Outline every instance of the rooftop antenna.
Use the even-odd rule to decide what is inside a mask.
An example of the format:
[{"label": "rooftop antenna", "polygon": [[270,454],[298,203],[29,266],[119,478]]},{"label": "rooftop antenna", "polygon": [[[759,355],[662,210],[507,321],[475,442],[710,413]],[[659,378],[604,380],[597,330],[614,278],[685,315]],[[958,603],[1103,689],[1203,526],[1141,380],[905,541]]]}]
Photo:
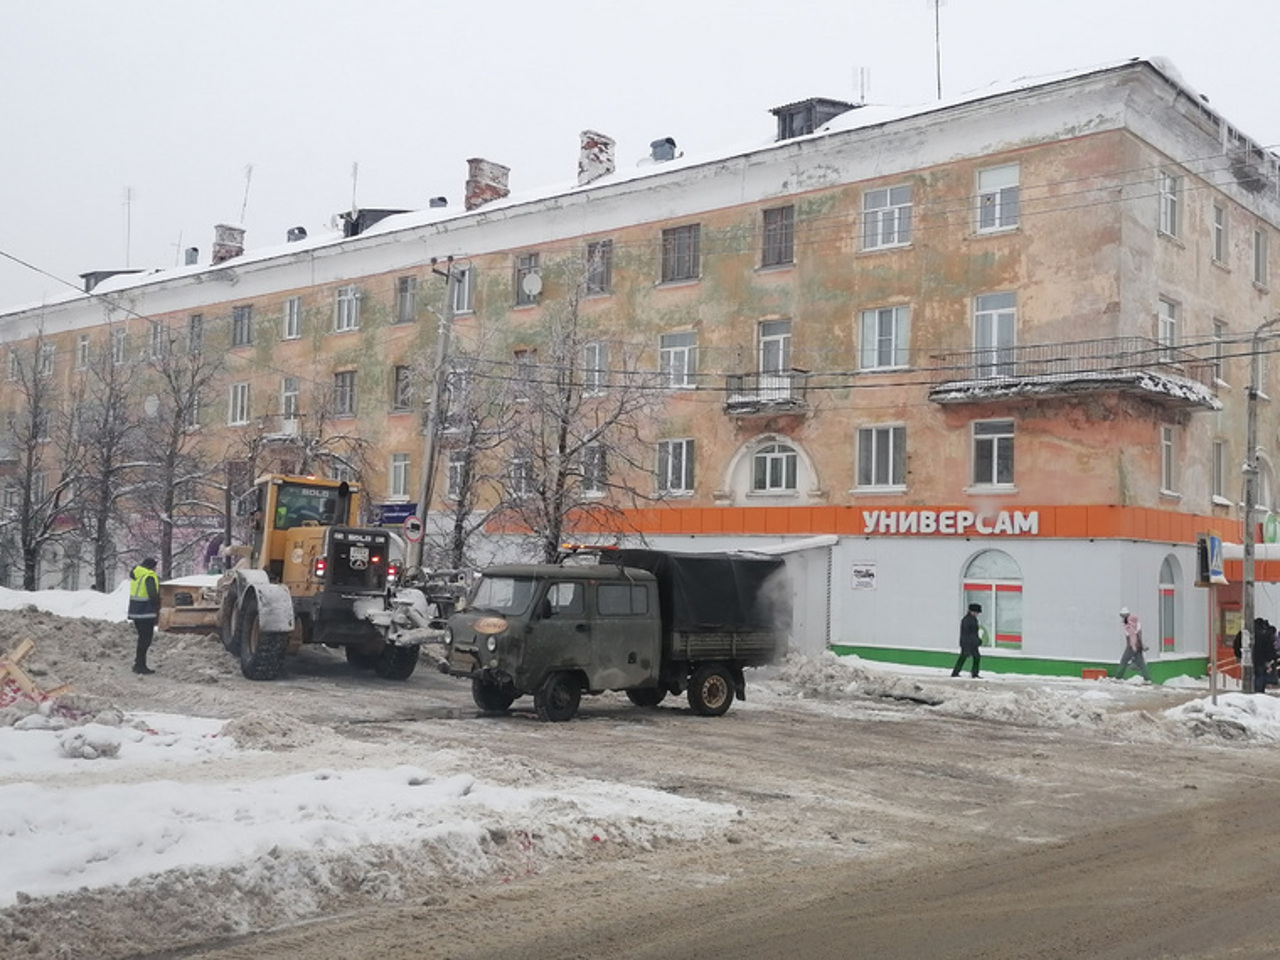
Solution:
[{"label": "rooftop antenna", "polygon": [[942,100],[941,60],[940,43],[940,10],[943,0],[928,0],[933,9],[935,33],[935,66],[937,99]]},{"label": "rooftop antenna", "polygon": [[175,249],[175,267],[180,265],[182,254],[182,231],[180,230],[178,235],[176,244],[174,245]]},{"label": "rooftop antenna", "polygon": [[125,213],[125,264],[126,268],[130,266],[131,238],[131,209],[133,198],[132,186],[126,186],[124,192],[122,203]]},{"label": "rooftop antenna", "polygon": [[247,164],[244,170],[245,184],[239,223],[243,226],[246,214],[253,168],[253,164]]},{"label": "rooftop antenna", "polygon": [[857,69],[857,82],[858,96],[857,101],[858,105],[863,106],[866,104],[867,96],[867,91],[869,84],[869,68],[860,66]]},{"label": "rooftop antenna", "polygon": [[352,191],[351,206],[350,208],[353,214],[357,210],[356,203],[356,196],[358,176],[358,162],[353,160],[351,169]]}]

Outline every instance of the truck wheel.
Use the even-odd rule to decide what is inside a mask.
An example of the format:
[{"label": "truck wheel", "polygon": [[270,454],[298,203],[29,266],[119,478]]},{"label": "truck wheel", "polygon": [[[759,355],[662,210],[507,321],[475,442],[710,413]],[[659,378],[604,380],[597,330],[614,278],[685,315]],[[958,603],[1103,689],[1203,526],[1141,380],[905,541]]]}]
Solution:
[{"label": "truck wheel", "polygon": [[288,634],[283,632],[269,632],[261,630],[256,593],[248,589],[242,596],[235,618],[239,647],[242,674],[249,680],[273,680],[278,676],[282,668],[287,646]]},{"label": "truck wheel", "polygon": [[384,679],[406,681],[413,673],[418,662],[420,651],[419,646],[398,646],[391,644],[386,644],[376,659],[374,666],[375,674]]},{"label": "truck wheel", "polygon": [[570,720],[576,713],[579,707],[581,692],[578,682],[570,673],[556,672],[549,675],[535,694],[535,709],[539,720],[546,722],[561,722]]},{"label": "truck wheel", "polygon": [[371,653],[357,645],[346,645],[344,649],[347,662],[352,666],[358,669],[375,669],[381,651]]},{"label": "truck wheel", "polygon": [[687,696],[691,707],[696,714],[703,716],[721,716],[728,710],[735,696],[735,690],[732,674],[725,666],[718,664],[708,664],[696,669],[689,687]]},{"label": "truck wheel", "polygon": [[627,698],[635,705],[639,707],[656,707],[666,697],[666,690],[661,688],[639,688],[626,690]]},{"label": "truck wheel", "polygon": [[240,649],[240,638],[236,628],[235,613],[236,597],[233,587],[227,591],[221,602],[218,625],[221,643],[228,652],[239,657]]},{"label": "truck wheel", "polygon": [[475,704],[483,711],[487,713],[505,713],[510,707],[516,696],[515,688],[510,684],[503,684],[487,682],[477,678],[472,678],[472,694]]}]

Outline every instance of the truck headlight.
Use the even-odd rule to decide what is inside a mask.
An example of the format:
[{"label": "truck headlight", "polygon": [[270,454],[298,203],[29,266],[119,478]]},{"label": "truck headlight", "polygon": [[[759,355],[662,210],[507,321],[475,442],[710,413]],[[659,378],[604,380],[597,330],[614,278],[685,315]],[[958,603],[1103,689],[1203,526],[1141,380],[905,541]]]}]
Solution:
[{"label": "truck headlight", "polygon": [[454,636],[452,628],[447,628],[444,635],[444,644],[447,646],[452,646],[454,641]]},{"label": "truck headlight", "polygon": [[485,643],[488,651],[492,652],[496,651],[497,643],[497,637],[494,635],[490,635]]}]

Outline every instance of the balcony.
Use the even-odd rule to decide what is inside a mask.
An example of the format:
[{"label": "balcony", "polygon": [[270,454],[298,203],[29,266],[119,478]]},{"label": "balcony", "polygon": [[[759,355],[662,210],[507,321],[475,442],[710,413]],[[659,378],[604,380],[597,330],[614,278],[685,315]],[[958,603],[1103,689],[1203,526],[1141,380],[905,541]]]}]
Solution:
[{"label": "balcony", "polygon": [[1164,406],[1182,409],[1218,410],[1222,407],[1215,394],[1215,362],[1146,338],[1124,337],[940,353],[930,356],[933,381],[928,399],[944,406],[1021,398],[1062,397],[1111,392],[1137,395]]},{"label": "balcony", "polygon": [[726,414],[745,415],[806,412],[808,408],[806,396],[809,371],[793,370],[785,372],[739,374],[726,376],[726,397],[724,407]]}]

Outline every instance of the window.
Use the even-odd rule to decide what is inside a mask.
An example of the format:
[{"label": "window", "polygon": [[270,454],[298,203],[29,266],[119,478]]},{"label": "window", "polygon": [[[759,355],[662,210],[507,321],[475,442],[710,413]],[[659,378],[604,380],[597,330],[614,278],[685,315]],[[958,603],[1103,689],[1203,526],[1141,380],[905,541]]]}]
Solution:
[{"label": "window", "polygon": [[334,374],[334,415],[341,417],[354,416],[356,412],[356,376],[355,371],[342,371]]},{"label": "window", "polygon": [[1212,462],[1211,495],[1215,500],[1225,500],[1226,464],[1226,443],[1222,440],[1214,440],[1212,450]]},{"label": "window", "polygon": [[1014,422],[1010,420],[978,421],[973,424],[973,484],[984,486],[1006,486],[1014,484]]},{"label": "window", "polygon": [[1225,382],[1225,344],[1227,333],[1226,325],[1223,321],[1214,319],[1213,327],[1212,358],[1215,378],[1221,382]]},{"label": "window", "polygon": [[511,494],[518,499],[533,495],[535,491],[535,481],[532,460],[527,451],[517,451],[512,461],[510,475]]},{"label": "window", "polygon": [[798,456],[794,449],[784,444],[776,443],[765,446],[755,453],[753,460],[752,491],[768,493],[792,492],[797,488],[797,476]]},{"label": "window", "polygon": [[446,489],[445,494],[446,498],[453,500],[461,499],[468,483],[470,464],[470,451],[466,449],[450,450],[448,459]]},{"label": "window", "polygon": [[228,419],[229,425],[243,425],[248,423],[250,418],[250,385],[244,382],[232,384],[230,388],[230,397]]},{"label": "window", "polygon": [[38,357],[38,374],[42,377],[49,377],[53,375],[55,366],[56,350],[56,346],[53,342],[47,341],[41,341]]},{"label": "window", "polygon": [[1170,493],[1176,491],[1174,430],[1173,426],[1162,426],[1160,436],[1161,478],[1160,481],[1162,493]]},{"label": "window", "polygon": [[455,360],[451,363],[445,380],[443,430],[448,431],[460,431],[466,423],[469,416],[468,412],[469,398],[472,376],[468,362]]},{"label": "window", "polygon": [[329,462],[329,472],[331,479],[352,483],[357,482],[358,476],[357,472],[352,465],[336,457],[331,456]]},{"label": "window", "polygon": [[301,337],[301,323],[302,317],[301,300],[300,296],[293,296],[284,300],[282,322],[282,338],[286,340],[297,339]]},{"label": "window", "polygon": [[514,377],[515,399],[519,402],[528,401],[533,390],[537,357],[536,350],[522,349],[514,351]]},{"label": "window", "polygon": [[640,616],[648,615],[649,609],[649,592],[645,586],[636,584],[600,583],[597,588],[597,596],[596,605],[598,614],[603,617]]},{"label": "window", "polygon": [[232,317],[232,347],[243,347],[252,344],[252,305],[241,305],[233,308]]},{"label": "window", "polygon": [[1008,229],[1018,226],[1020,190],[1019,182],[1020,170],[1018,163],[979,171],[978,176],[978,232],[990,232]]},{"label": "window", "polygon": [[1160,357],[1163,362],[1172,362],[1175,358],[1175,352],[1178,342],[1178,304],[1161,297],[1158,302],[1157,329],[1157,342],[1160,348]]},{"label": "window", "polygon": [[975,298],[975,346],[976,374],[980,377],[1013,376],[1015,369],[1013,358],[1016,323],[1016,295],[1011,292],[981,295]]},{"label": "window", "polygon": [[1215,203],[1212,208],[1212,258],[1215,263],[1226,264],[1228,257],[1228,224],[1226,208]]},{"label": "window", "polygon": [[539,253],[530,253],[517,256],[515,262],[514,278],[515,298],[515,304],[519,306],[537,304],[542,287],[541,278],[539,272]]},{"label": "window", "polygon": [[399,365],[394,367],[392,406],[393,411],[406,411],[412,409],[413,399],[413,368],[406,365]]},{"label": "window", "polygon": [[90,338],[88,334],[81,334],[78,339],[76,357],[76,368],[80,370],[86,369],[90,363]]},{"label": "window", "polygon": [[474,272],[472,268],[458,268],[453,270],[451,283],[453,297],[452,308],[454,315],[471,313],[473,309],[473,290]]},{"label": "window", "polygon": [[608,384],[608,352],[607,343],[600,341],[586,343],[583,349],[583,385],[584,393],[588,395],[599,395],[606,391]]},{"label": "window", "polygon": [[299,397],[300,393],[299,378],[292,376],[282,377],[281,388],[281,416],[287,420],[297,419],[299,412]]},{"label": "window", "polygon": [[1255,284],[1266,287],[1268,280],[1268,235],[1264,230],[1258,229],[1254,231],[1253,256],[1253,279]]},{"label": "window", "polygon": [[667,229],[662,231],[661,281],[665,283],[696,279],[700,276],[700,224],[694,224],[685,226]]},{"label": "window", "polygon": [[188,353],[192,356],[198,356],[202,353],[203,343],[203,314],[193,314],[189,317],[188,328]]},{"label": "window", "polygon": [[112,363],[116,365],[124,364],[127,360],[128,344],[127,331],[122,327],[114,327],[111,333],[111,349]]},{"label": "window", "polygon": [[1181,177],[1168,173],[1162,172],[1159,177],[1159,232],[1175,238],[1180,235],[1181,199]]},{"label": "window", "polygon": [[659,365],[668,387],[675,389],[689,389],[695,387],[696,357],[697,352],[695,332],[682,332],[661,335]]},{"label": "window", "polygon": [[391,457],[388,496],[395,498],[407,498],[409,491],[410,454],[406,453],[393,453]]},{"label": "window", "polygon": [[910,311],[906,305],[869,310],[862,312],[861,335],[860,369],[867,370],[908,366],[909,321]]},{"label": "window", "polygon": [[1162,652],[1169,653],[1176,651],[1176,641],[1178,630],[1178,608],[1177,585],[1179,567],[1176,557],[1169,555],[1163,560],[1159,575],[1158,593],[1159,597],[1159,627],[1160,648]]},{"label": "window", "polygon": [[585,291],[587,295],[602,295],[612,292],[612,273],[613,245],[611,239],[587,244],[586,253],[586,266]]},{"label": "window", "polygon": [[163,324],[156,321],[150,321],[149,334],[148,354],[151,359],[157,359],[163,357],[167,352],[167,332]]},{"label": "window", "polygon": [[981,625],[986,628],[996,648],[1021,649],[1023,638],[1022,615],[1022,580],[1019,565],[1010,555],[998,550],[985,550],[971,560],[964,571],[962,583],[962,604],[977,603],[982,604]]},{"label": "window", "polygon": [[184,429],[189,431],[198,429],[200,425],[200,417],[201,409],[200,398],[198,394],[192,394],[187,397],[188,402],[186,406],[183,422]]},{"label": "window", "polygon": [[694,489],[694,439],[689,439],[662,440],[658,443],[657,472],[657,488],[659,492],[673,494],[685,494],[692,493]]},{"label": "window", "polygon": [[766,267],[792,264],[794,259],[794,206],[787,206],[763,211],[763,243],[761,265]]},{"label": "window", "polygon": [[775,375],[789,373],[791,366],[791,322],[787,320],[763,321],[759,326],[759,372],[763,375]]},{"label": "window", "polygon": [[354,285],[345,285],[337,289],[335,297],[335,330],[341,332],[359,329],[359,304],[360,300],[358,288]]},{"label": "window", "polygon": [[912,186],[906,185],[898,187],[869,190],[863,196],[863,247],[868,250],[908,245],[911,241],[912,201]]},{"label": "window", "polygon": [[414,321],[417,315],[417,278],[413,276],[402,276],[397,278],[396,291],[395,323],[408,323]]},{"label": "window", "polygon": [[8,352],[8,380],[15,380],[19,379],[21,371],[21,361],[17,350],[11,349]]},{"label": "window", "polygon": [[599,495],[605,492],[607,480],[607,465],[606,448],[600,444],[587,445],[583,450],[583,460],[582,464],[583,474],[582,484],[584,492],[588,494]]},{"label": "window", "polygon": [[905,426],[879,426],[858,429],[858,450],[857,483],[858,487],[904,487],[906,482],[905,457]]}]

